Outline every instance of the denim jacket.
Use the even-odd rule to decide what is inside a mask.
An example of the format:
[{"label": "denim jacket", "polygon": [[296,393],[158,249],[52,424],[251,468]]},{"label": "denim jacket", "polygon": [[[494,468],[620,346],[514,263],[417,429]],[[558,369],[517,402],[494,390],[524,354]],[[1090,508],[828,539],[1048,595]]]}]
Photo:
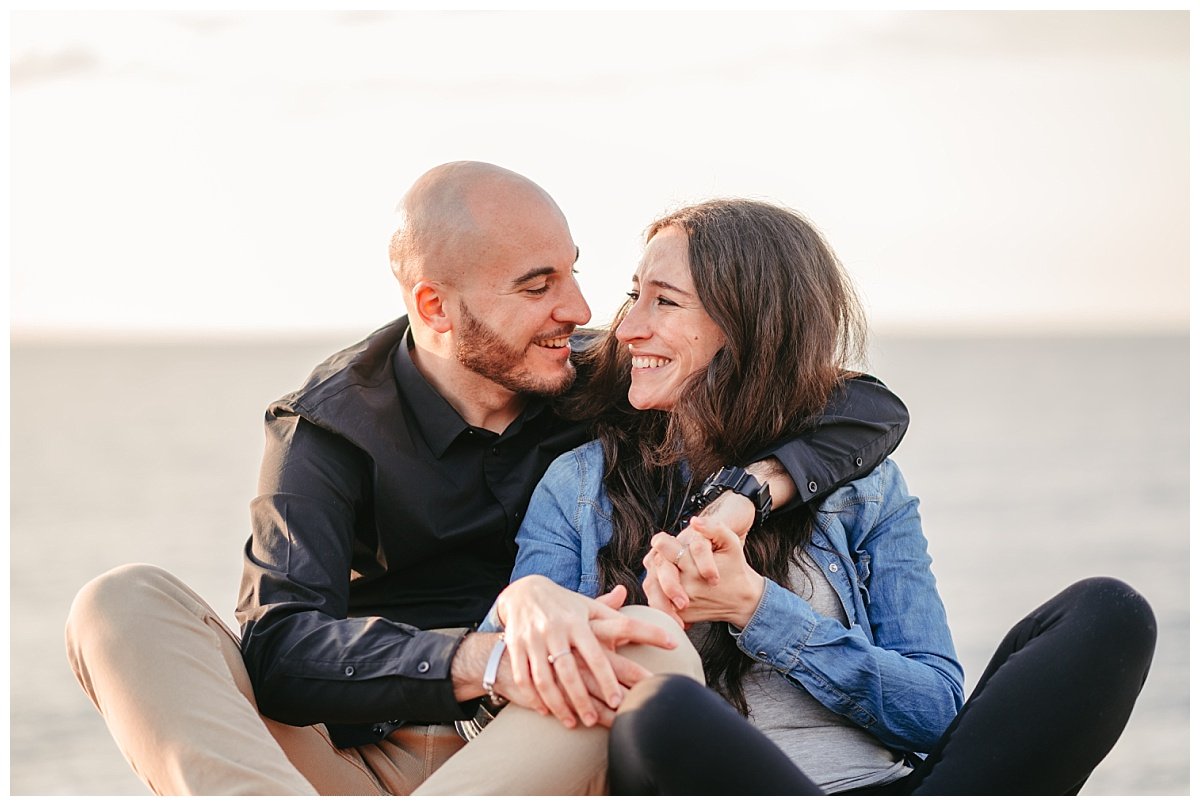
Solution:
[{"label": "denim jacket", "polygon": [[[963,671],[956,657],[943,605],[937,591],[917,508],[918,499],[909,494],[898,467],[889,459],[869,475],[839,488],[818,504],[809,551],[836,592],[850,621],[848,629],[835,619],[817,615],[805,599],[769,580],[754,615],[740,633],[730,628],[743,652],[777,670],[833,711],[870,732],[888,746],[901,751],[926,753],[944,732],[963,703]],[[603,484],[604,461],[599,442],[590,442],[556,459],[534,492],[517,538],[518,553],[512,579],[538,574],[591,597],[599,595],[597,552],[612,539],[611,505]]]}]

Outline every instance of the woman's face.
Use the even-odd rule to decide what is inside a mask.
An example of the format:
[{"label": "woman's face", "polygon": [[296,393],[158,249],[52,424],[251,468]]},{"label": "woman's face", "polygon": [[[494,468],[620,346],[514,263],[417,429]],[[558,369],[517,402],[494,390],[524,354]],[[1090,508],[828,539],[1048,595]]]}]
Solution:
[{"label": "woman's face", "polygon": [[690,375],[707,366],[717,351],[725,342],[724,335],[702,306],[695,290],[689,266],[686,233],[678,227],[668,226],[656,233],[648,243],[633,279],[633,290],[630,294],[633,304],[616,330],[616,338],[630,350],[632,357],[632,377],[628,397],[631,405],[640,410],[653,409],[668,411],[673,408],[683,383]]}]

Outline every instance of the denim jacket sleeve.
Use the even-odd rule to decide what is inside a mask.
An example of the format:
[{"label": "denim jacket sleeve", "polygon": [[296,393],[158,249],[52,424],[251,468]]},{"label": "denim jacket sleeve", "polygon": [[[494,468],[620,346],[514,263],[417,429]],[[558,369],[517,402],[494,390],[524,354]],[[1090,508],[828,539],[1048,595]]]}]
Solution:
[{"label": "denim jacket sleeve", "polygon": [[[869,595],[852,598],[851,627],[815,613],[806,600],[768,580],[756,612],[737,637],[738,646],[757,661],[771,665],[834,712],[843,715],[894,749],[924,753],[943,733],[963,703],[963,673],[955,655],[945,612],[937,590],[914,496],[910,496],[897,467],[889,460],[865,479],[838,490],[819,510],[813,532],[824,534],[843,559],[821,564],[828,578],[841,595],[858,590],[859,572],[849,555],[869,556]],[[861,606],[865,610],[866,626],[854,614]]]},{"label": "denim jacket sleeve", "polygon": [[516,538],[518,549],[512,580],[535,574],[544,576],[564,587],[591,597],[598,595],[597,552],[611,538],[611,508],[602,486],[603,458],[599,443],[591,442],[561,456],[550,465],[534,492]]}]

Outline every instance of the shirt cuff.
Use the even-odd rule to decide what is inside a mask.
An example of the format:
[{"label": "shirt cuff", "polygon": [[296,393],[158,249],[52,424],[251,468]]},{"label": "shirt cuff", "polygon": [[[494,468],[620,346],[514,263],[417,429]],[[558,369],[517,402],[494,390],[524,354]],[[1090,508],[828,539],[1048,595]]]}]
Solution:
[{"label": "shirt cuff", "polygon": [[756,660],[784,672],[789,672],[798,665],[800,653],[817,627],[818,621],[816,614],[805,600],[769,579],[765,579],[763,594],[753,615],[741,632],[730,629],[740,650]]}]

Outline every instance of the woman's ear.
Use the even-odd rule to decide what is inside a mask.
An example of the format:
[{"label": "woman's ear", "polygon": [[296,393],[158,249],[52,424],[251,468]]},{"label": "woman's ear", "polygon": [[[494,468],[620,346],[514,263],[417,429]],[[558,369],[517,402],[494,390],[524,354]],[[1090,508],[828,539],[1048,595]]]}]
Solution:
[{"label": "woman's ear", "polygon": [[415,285],[412,290],[415,313],[427,327],[439,333],[446,333],[452,329],[452,323],[447,310],[447,301],[444,289],[438,283],[422,280]]}]

